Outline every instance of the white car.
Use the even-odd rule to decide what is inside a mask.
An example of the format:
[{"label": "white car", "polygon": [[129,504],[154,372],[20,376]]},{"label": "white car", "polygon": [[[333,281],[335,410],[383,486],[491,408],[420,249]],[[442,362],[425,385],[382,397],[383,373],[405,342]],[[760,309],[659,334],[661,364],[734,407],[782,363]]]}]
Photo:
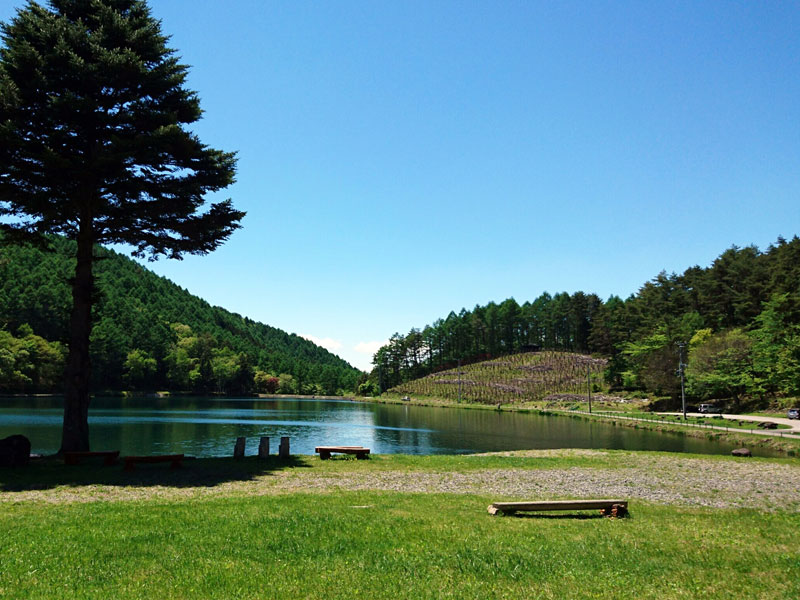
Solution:
[{"label": "white car", "polygon": [[719,414],[723,412],[722,408],[717,407],[712,404],[703,403],[698,406],[698,412],[704,414]]}]

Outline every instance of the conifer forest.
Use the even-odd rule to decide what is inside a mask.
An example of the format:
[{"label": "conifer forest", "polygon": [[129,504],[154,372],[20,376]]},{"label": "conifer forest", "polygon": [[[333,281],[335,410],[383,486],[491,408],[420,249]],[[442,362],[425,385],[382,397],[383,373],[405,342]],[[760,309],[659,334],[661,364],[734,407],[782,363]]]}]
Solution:
[{"label": "conifer forest", "polygon": [[[498,357],[534,351],[548,351],[518,372],[487,384],[483,373],[461,380],[462,393],[484,402],[506,401],[506,396],[534,399],[540,395],[532,390],[531,369],[553,370],[563,380],[565,391],[581,382],[586,389],[586,368],[577,366],[593,357],[604,359],[602,368],[592,363],[602,382],[612,390],[637,390],[650,394],[675,398],[680,394],[680,379],[675,375],[680,359],[686,364],[687,392],[694,399],[764,400],[800,394],[800,238],[780,239],[763,251],[753,246],[727,249],[706,268],[694,266],[679,274],[662,272],[625,300],[615,295],[605,300],[589,292],[546,294],[520,304],[513,298],[455,312],[403,335],[398,333],[375,354],[375,368],[371,377],[376,387],[451,397],[454,389],[444,390],[442,372],[481,361],[490,372]],[[556,360],[554,352],[575,353],[586,356],[566,356]],[[426,384],[409,387],[408,382],[419,379]]]}]

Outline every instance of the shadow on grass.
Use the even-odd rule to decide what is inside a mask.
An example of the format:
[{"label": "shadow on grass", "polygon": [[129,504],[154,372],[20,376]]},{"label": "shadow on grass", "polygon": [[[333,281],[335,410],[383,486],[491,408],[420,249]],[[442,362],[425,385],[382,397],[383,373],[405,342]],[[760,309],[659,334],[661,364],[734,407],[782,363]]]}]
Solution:
[{"label": "shadow on grass", "polygon": [[584,520],[597,519],[605,519],[610,517],[598,513],[594,514],[579,513],[545,514],[537,514],[517,513],[511,516],[516,518],[531,519],[545,519],[549,520],[556,519]]},{"label": "shadow on grass", "polygon": [[51,489],[62,486],[74,486],[101,485],[119,487],[141,487],[160,486],[177,488],[210,487],[229,482],[246,481],[286,469],[310,467],[306,459],[294,455],[285,460],[273,455],[267,459],[249,457],[238,460],[231,458],[204,458],[183,460],[183,467],[173,469],[166,463],[137,465],[133,471],[125,471],[121,461],[111,466],[104,466],[101,461],[71,466],[66,466],[60,458],[54,457],[32,460],[28,466],[15,468],[0,468],[0,491],[11,492]]}]

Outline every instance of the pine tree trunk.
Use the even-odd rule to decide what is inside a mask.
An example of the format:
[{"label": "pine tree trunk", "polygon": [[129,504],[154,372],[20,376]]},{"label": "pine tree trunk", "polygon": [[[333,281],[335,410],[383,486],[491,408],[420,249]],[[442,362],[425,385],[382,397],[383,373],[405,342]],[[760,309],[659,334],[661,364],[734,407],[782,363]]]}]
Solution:
[{"label": "pine tree trunk", "polygon": [[93,233],[90,219],[86,219],[89,225],[82,223],[78,237],[77,260],[74,280],[72,284],[73,304],[70,323],[70,340],[65,383],[65,405],[61,451],[89,451],[88,415],[90,370],[89,343],[91,328],[91,315],[93,288]]}]

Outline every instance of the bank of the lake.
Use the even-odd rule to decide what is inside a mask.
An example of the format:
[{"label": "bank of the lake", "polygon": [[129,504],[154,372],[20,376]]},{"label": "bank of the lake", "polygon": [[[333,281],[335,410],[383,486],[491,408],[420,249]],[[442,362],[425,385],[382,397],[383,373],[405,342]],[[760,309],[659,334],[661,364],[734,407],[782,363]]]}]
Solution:
[{"label": "bank of the lake", "polygon": [[239,461],[227,457],[188,460],[182,469],[172,470],[166,465],[140,467],[130,473],[117,466],[84,465],[66,468],[57,456],[36,460],[27,468],[0,470],[0,501],[42,501],[50,503],[139,500],[157,498],[165,500],[241,495],[270,495],[301,492],[329,493],[344,490],[471,494],[491,494],[504,498],[534,494],[547,497],[618,496],[670,505],[800,511],[800,458],[744,458],[664,452],[580,449],[545,449],[462,455],[372,455],[370,460],[358,461],[347,455],[322,462],[317,456],[293,455],[286,461],[273,456],[264,461],[252,456]]},{"label": "bank of the lake", "polygon": [[[363,445],[380,454],[457,454],[549,448],[577,448],[651,450],[691,453],[725,454],[737,447],[723,440],[696,438],[675,433],[620,427],[605,422],[569,419],[540,411],[474,410],[424,406],[414,403],[355,402],[341,399],[297,398],[190,397],[93,398],[89,413],[90,442],[93,450],[120,450],[123,454],[184,454],[201,457],[230,456],[237,437],[247,438],[246,453],[256,454],[260,437],[270,437],[274,453],[279,437],[289,437],[294,454],[314,454],[314,447],[322,445]],[[0,437],[18,433],[30,438],[34,453],[49,454],[56,452],[60,443],[64,403],[57,398],[26,398],[0,399]],[[776,452],[769,448],[754,448],[754,454],[775,457]]]},{"label": "bank of the lake", "polygon": [[469,410],[549,415],[559,416],[572,419],[585,420],[607,423],[615,426],[662,433],[718,442],[730,447],[744,447],[764,450],[774,455],[791,457],[800,456],[800,438],[789,433],[785,437],[756,430],[732,430],[724,431],[710,427],[700,427],[668,422],[657,422],[653,419],[634,419],[628,418],[630,410],[618,410],[617,416],[607,409],[595,414],[587,414],[586,409],[582,411],[572,411],[562,408],[554,408],[546,403],[529,403],[490,405],[481,403],[455,402],[447,399],[431,397],[409,397],[392,394],[385,394],[379,397],[355,398],[360,401],[396,405],[420,406]]},{"label": "bank of the lake", "polygon": [[[289,461],[246,459],[198,459],[173,472],[165,465],[144,466],[129,474],[118,467],[86,466],[67,468],[53,460],[40,461],[23,470],[0,470],[0,565],[0,596],[18,598],[354,598],[688,598],[796,598],[800,593],[797,571],[800,552],[800,462],[793,459],[748,459],[666,453],[582,450],[543,450],[463,456],[376,456],[367,461],[294,457]],[[616,496],[630,499],[632,518],[616,521],[589,514],[579,518],[566,516],[492,517],[485,510],[491,501]]]}]

